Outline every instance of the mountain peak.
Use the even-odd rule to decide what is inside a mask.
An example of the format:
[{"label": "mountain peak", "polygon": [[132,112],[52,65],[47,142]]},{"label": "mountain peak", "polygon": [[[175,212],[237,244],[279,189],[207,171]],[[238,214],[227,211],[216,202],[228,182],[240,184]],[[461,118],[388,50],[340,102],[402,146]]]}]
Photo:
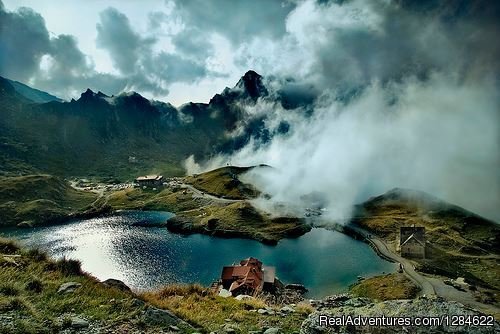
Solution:
[{"label": "mountain peak", "polygon": [[250,98],[256,99],[259,97],[264,96],[268,94],[268,92],[263,83],[262,76],[253,70],[248,70],[244,75],[238,82],[235,87],[236,88],[241,89],[247,93]]},{"label": "mountain peak", "polygon": [[95,93],[89,88],[87,88],[87,90],[81,94],[80,98],[86,98],[95,96]]}]

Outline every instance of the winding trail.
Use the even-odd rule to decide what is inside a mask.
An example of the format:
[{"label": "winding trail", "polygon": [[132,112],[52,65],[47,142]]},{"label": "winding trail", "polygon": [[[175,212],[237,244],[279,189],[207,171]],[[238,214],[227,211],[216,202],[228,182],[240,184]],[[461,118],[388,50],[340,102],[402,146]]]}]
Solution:
[{"label": "winding trail", "polygon": [[410,260],[406,259],[395,253],[391,251],[385,242],[379,238],[371,234],[367,231],[358,227],[352,226],[348,227],[353,230],[359,234],[363,237],[371,244],[375,247],[377,252],[384,257],[402,265],[403,271],[406,275],[410,279],[421,288],[421,293],[428,296],[436,295],[436,290],[432,283],[428,279],[417,272],[416,272],[413,264]]},{"label": "winding trail", "polygon": [[233,203],[246,201],[242,199],[230,199],[218,197],[204,192],[198,189],[191,185],[184,183],[183,182],[181,186],[189,190],[195,195],[198,197],[206,198],[215,201],[222,203]]},{"label": "winding trail", "polygon": [[384,241],[365,230],[359,227],[350,225],[348,228],[365,238],[375,249],[380,256],[402,264],[404,274],[421,288],[421,294],[428,296],[438,296],[451,301],[455,301],[468,306],[482,311],[488,314],[500,314],[500,308],[494,305],[482,303],[476,300],[470,292],[460,291],[451,286],[445,284],[441,278],[431,276],[423,275],[415,271],[415,267],[411,261],[402,257],[398,254],[392,251]]}]

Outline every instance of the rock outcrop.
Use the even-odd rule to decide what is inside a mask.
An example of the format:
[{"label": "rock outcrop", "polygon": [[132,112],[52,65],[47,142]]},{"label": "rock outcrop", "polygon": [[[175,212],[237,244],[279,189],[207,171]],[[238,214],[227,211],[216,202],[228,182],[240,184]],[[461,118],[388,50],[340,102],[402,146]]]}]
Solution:
[{"label": "rock outcrop", "polygon": [[[428,298],[422,297],[411,300],[394,300],[382,302],[375,302],[366,298],[354,298],[346,294],[333,296],[311,303],[317,307],[317,311],[312,313],[302,324],[300,334],[337,333],[371,333],[375,334],[382,333],[498,333],[500,329],[500,324],[491,317],[492,326],[479,326],[473,325],[451,326],[452,316],[474,319],[487,319],[488,316],[456,302],[448,301],[438,297]],[[375,326],[352,324],[342,325],[330,324],[324,319],[338,319],[344,316],[344,319],[350,315],[352,320],[358,317],[366,319],[375,317],[398,318],[404,317],[409,319],[434,317],[442,319],[449,316],[449,324],[444,321],[440,325],[431,326],[402,326],[398,325],[384,326]]]}]

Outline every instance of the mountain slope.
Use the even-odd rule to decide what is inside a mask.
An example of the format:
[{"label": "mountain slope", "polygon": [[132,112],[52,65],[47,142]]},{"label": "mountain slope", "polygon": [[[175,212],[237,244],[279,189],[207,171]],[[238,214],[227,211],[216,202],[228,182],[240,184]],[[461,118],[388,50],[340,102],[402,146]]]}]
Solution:
[{"label": "mountain slope", "polygon": [[72,188],[69,184],[58,178],[47,175],[27,175],[29,176],[7,177],[0,177],[0,226],[8,226],[18,224],[23,222],[27,226],[38,225],[59,220],[65,220],[69,214],[82,212],[89,207],[95,200],[97,196],[90,192],[79,191]]},{"label": "mountain slope", "polygon": [[32,101],[36,103],[42,103],[54,101],[62,102],[62,99],[40,90],[35,89],[17,81],[6,79],[19,94]]},{"label": "mountain slope", "polygon": [[353,222],[383,239],[395,251],[399,240],[399,227],[415,225],[425,227],[426,249],[426,259],[415,259],[421,271],[455,278],[460,276],[472,283],[499,290],[500,286],[498,279],[500,272],[498,261],[500,253],[500,225],[486,219],[480,216],[420,191],[396,188],[382,195],[372,198],[356,207]]},{"label": "mountain slope", "polygon": [[45,103],[36,103],[19,93],[8,79],[0,79],[0,159],[2,166],[0,173],[6,175],[44,172],[62,176],[111,177],[129,179],[139,174],[152,173],[163,173],[167,175],[178,175],[183,173],[182,161],[192,154],[199,159],[225,150],[232,150],[231,139],[227,135],[245,115],[241,105],[255,102],[266,91],[260,76],[254,72],[245,75],[233,89],[228,89],[217,99],[219,103],[189,103],[177,109],[167,103],[147,100],[137,93],[125,93],[110,97],[100,92],[96,93],[89,89],[80,95],[80,99],[69,102],[52,101]]}]

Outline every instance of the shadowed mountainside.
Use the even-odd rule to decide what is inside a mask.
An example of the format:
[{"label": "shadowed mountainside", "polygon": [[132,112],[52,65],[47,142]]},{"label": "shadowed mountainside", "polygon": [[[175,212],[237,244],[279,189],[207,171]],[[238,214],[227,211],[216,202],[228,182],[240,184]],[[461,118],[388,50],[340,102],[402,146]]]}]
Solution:
[{"label": "shadowed mountainside", "polygon": [[[0,77],[0,155],[1,173],[5,175],[46,173],[62,176],[109,177],[128,179],[139,174],[152,173],[162,173],[168,175],[179,175],[183,173],[182,162],[192,154],[198,159],[222,152],[227,152],[242,146],[253,136],[259,136],[263,127],[262,119],[251,121],[243,132],[233,137],[227,135],[247,116],[243,106],[255,104],[257,99],[269,96],[261,77],[253,71],[248,71],[233,88],[227,88],[208,103],[188,103],[178,108],[166,103],[147,99],[134,92],[111,96],[88,89],[76,100],[61,102],[47,94]],[[266,139],[271,135],[265,134]]]}]

